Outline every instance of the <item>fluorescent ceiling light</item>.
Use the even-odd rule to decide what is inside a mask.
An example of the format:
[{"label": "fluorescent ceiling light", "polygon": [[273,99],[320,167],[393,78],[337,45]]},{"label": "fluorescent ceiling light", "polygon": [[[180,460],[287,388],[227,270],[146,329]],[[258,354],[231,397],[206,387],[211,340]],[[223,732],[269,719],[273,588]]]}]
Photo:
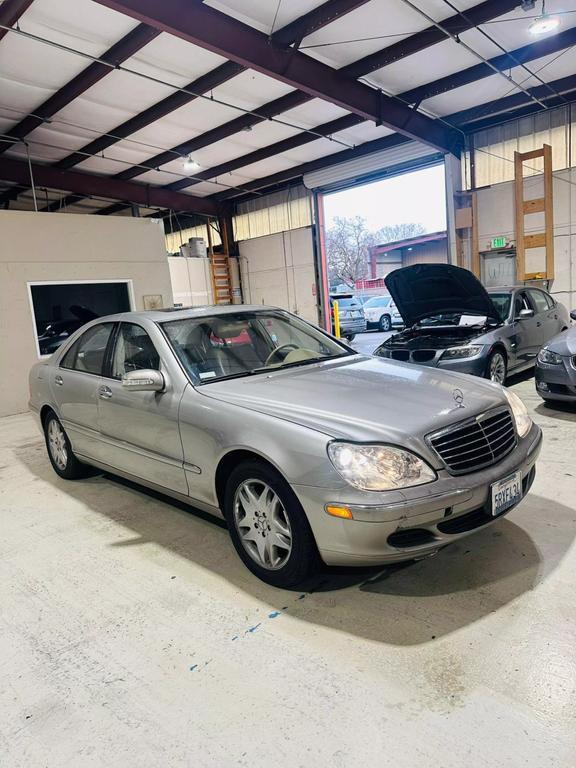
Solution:
[{"label": "fluorescent ceiling light", "polygon": [[529,26],[529,32],[534,35],[539,35],[555,31],[560,26],[560,19],[556,16],[544,14],[535,19]]}]

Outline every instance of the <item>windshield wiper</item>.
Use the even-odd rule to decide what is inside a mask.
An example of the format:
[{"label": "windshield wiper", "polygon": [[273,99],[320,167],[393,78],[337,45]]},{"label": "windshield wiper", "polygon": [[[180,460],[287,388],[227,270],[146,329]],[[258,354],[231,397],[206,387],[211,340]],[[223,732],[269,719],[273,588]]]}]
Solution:
[{"label": "windshield wiper", "polygon": [[249,370],[223,376],[201,380],[198,384],[202,386],[208,384],[213,383],[256,375],[263,373],[272,373],[277,371],[318,362],[339,359],[343,357],[351,356],[358,353],[343,352],[342,354],[327,356],[320,356],[274,366],[264,366]]},{"label": "windshield wiper", "polygon": [[344,352],[340,354],[327,356],[325,355],[309,358],[273,366],[264,366],[259,368],[253,369],[253,372],[263,372],[265,371],[272,372],[314,363],[338,359],[352,355],[354,353]]}]

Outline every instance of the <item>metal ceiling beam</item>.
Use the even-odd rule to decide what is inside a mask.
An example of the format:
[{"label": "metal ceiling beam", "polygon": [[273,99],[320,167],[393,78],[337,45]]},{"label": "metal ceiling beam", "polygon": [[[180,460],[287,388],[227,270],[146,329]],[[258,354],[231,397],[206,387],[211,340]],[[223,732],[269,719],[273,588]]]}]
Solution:
[{"label": "metal ceiling beam", "polygon": [[[107,135],[99,137],[56,163],[55,167],[66,169],[71,168],[85,160],[87,154],[98,154],[114,144],[189,103],[201,95],[216,88],[245,70],[245,67],[233,62],[226,62],[186,85],[184,90],[178,90],[169,96],[113,129]],[[298,18],[272,35],[272,41],[287,45],[298,42],[304,37],[369,1],[370,0],[327,0],[322,5]],[[270,103],[264,113],[271,117],[275,114],[274,110],[288,110],[310,99],[306,95],[295,92],[290,99],[280,99]],[[264,119],[249,115],[237,119],[237,127],[234,132],[247,129]],[[63,201],[47,206],[46,210],[56,210],[62,205],[70,205],[82,198],[76,196],[70,196]],[[0,197],[0,202],[10,199],[15,199],[23,189],[18,189]],[[155,164],[159,166],[161,158],[168,157],[163,162],[173,159],[173,153],[164,153],[157,157]],[[218,131],[208,132],[208,140],[215,141],[220,139],[209,137],[212,132],[215,137]],[[135,172],[119,177],[132,178],[140,174]],[[229,126],[233,125],[235,121],[230,121]]]},{"label": "metal ceiling beam", "polygon": [[[449,36],[433,25],[425,29],[348,65],[339,71],[356,78],[365,75],[389,65],[410,55],[420,52],[437,43],[447,40]],[[509,12],[520,5],[520,0],[488,0],[466,10],[464,18],[460,13],[440,21],[441,25],[448,33],[459,34],[479,25],[492,20]]]},{"label": "metal ceiling beam", "polygon": [[[183,155],[192,153],[211,144],[229,137],[241,131],[246,130],[261,122],[267,117],[273,117],[283,112],[310,101],[312,97],[300,91],[294,91],[286,96],[269,102],[258,109],[258,113],[264,117],[245,115],[195,137],[149,159],[145,164],[154,168],[173,160],[175,153]],[[377,52],[374,56],[390,56],[388,61],[381,60],[386,64],[427,48],[445,37],[435,26]],[[506,2],[490,0],[475,7],[468,12],[474,11],[473,18],[481,18],[485,21],[498,16],[510,9]],[[140,166],[134,166],[119,173],[118,178],[134,178],[145,172]],[[464,22],[461,16],[457,15],[448,19],[443,22],[447,29],[453,27],[457,21]],[[350,70],[355,64],[338,71]],[[366,74],[369,70],[362,69],[359,74]],[[371,65],[362,58],[365,67]],[[311,140],[315,140],[314,135]]]},{"label": "metal ceiling beam", "polygon": [[[469,133],[527,115],[542,112],[542,108],[537,104],[530,101],[528,94],[520,93],[489,102],[467,110],[445,116],[443,120],[449,122],[463,131]],[[243,185],[243,189],[263,193],[277,185],[298,179],[307,173],[362,156],[383,150],[408,141],[405,137],[395,134],[390,136],[365,143],[351,150],[344,150],[285,170],[275,174],[248,182]],[[550,85],[563,96],[565,101],[576,101],[576,74],[550,82]],[[534,95],[545,100],[548,107],[558,106],[561,97],[550,93],[544,93],[545,86],[540,85],[528,90]],[[227,191],[210,196],[210,199],[220,202],[239,196],[237,192]]]},{"label": "metal ceiling beam", "polygon": [[[534,112],[541,112],[542,108],[522,92],[514,94],[452,114],[445,119],[457,126],[464,126],[468,133],[485,128],[484,121],[488,119],[490,123],[507,121],[518,115],[517,110],[532,107]],[[573,101],[576,90],[576,73],[550,82],[546,85],[540,85],[529,89],[530,94],[545,102],[547,109]],[[555,93],[551,92],[547,86],[551,86]]]},{"label": "metal ceiling beam", "polygon": [[[93,62],[81,72],[34,110],[34,114],[27,116],[15,126],[9,130],[9,137],[22,139],[46,120],[62,109],[113,70],[109,67],[99,62]],[[132,30],[103,54],[100,58],[111,64],[119,64],[129,58],[160,34],[159,30],[140,23],[136,28]],[[0,144],[0,153],[9,148],[10,144]]]},{"label": "metal ceiling beam", "polygon": [[[490,64],[499,70],[504,71],[557,52],[571,47],[576,44],[576,26],[560,33],[516,49],[506,54],[502,54],[489,59]],[[401,94],[402,98],[409,103],[420,103],[425,100],[496,74],[489,64],[480,63],[456,73],[412,89]]]},{"label": "metal ceiling beam", "polygon": [[[100,137],[84,146],[80,152],[73,153],[55,164],[61,168],[70,168],[84,160],[86,154],[96,154],[176,110],[228,81],[247,69],[240,64],[228,61],[186,85],[183,90],[179,90],[110,131],[108,135]],[[370,0],[328,0],[322,5],[292,22],[272,35],[272,41],[287,45],[294,43],[337,18]],[[261,120],[247,114],[238,120],[241,125],[237,130],[245,130]],[[304,98],[303,93],[299,99],[292,99],[285,107],[283,103],[278,104],[278,109],[291,109]],[[154,166],[162,163],[154,158],[150,161]],[[166,153],[168,159],[163,162],[173,159],[173,153]],[[270,112],[269,117],[275,113]]]},{"label": "metal ceiling beam", "polygon": [[409,137],[445,152],[458,151],[460,138],[458,133],[409,108],[404,104],[342,74],[323,63],[294,49],[287,49],[271,42],[268,36],[210,7],[203,5],[189,7],[184,0],[163,0],[162,4],[154,0],[95,0],[101,4],[128,15],[160,30],[174,35],[305,92],[310,96],[326,100],[366,119],[373,120]]},{"label": "metal ceiling beam", "polygon": [[[235,159],[197,173],[194,179],[185,178],[171,183],[163,188],[179,190],[198,184],[203,180],[208,180],[251,164],[299,147],[318,138],[308,133],[300,133],[253,151]],[[364,121],[356,115],[349,114],[317,126],[313,130],[322,133],[330,134],[350,128]]]},{"label": "metal ceiling beam", "polygon": [[[0,24],[9,27],[13,27],[28,8],[32,4],[33,0],[5,0],[0,7]],[[8,32],[8,30],[0,28],[0,39],[1,41]]]},{"label": "metal ceiling beam", "polygon": [[[183,179],[165,186],[171,189],[184,189],[200,182],[238,169],[253,162],[259,161],[313,141],[316,137],[310,134],[302,133],[214,167],[200,172],[192,179]],[[409,102],[422,100],[430,96],[447,92],[464,84],[493,75],[494,71],[487,65],[481,64],[429,83],[413,90],[398,94],[398,98]],[[576,44],[576,27],[550,38],[515,50],[504,56],[498,56],[491,60],[494,65],[504,69],[509,67],[509,58],[513,57],[520,61],[527,62]],[[346,125],[346,118],[340,118],[342,125],[336,121],[311,129],[320,133],[334,133],[362,122],[360,117]],[[537,93],[551,93],[544,85]],[[526,94],[522,93],[522,104],[527,98]],[[331,127],[330,131],[326,130],[326,126]]]},{"label": "metal ceiling beam", "polygon": [[[35,185],[78,193],[84,196],[95,195],[122,201],[127,200],[148,207],[168,208],[179,211],[186,211],[215,217],[219,212],[218,202],[204,198],[194,197],[182,193],[132,182],[117,180],[102,176],[75,171],[61,170],[49,166],[32,164],[32,173]],[[28,163],[4,157],[0,159],[0,179],[30,186],[30,171]]]}]

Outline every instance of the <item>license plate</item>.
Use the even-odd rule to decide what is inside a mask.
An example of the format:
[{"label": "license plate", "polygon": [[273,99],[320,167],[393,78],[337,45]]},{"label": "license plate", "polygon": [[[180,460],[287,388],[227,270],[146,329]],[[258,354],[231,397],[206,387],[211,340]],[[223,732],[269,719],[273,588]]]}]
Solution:
[{"label": "license plate", "polygon": [[522,497],[522,477],[521,472],[517,472],[512,475],[505,478],[491,485],[492,501],[492,515],[496,516],[502,513],[520,501]]},{"label": "license plate", "polygon": [[359,318],[360,316],[360,312],[358,311],[352,311],[351,313],[351,317],[355,318]]}]

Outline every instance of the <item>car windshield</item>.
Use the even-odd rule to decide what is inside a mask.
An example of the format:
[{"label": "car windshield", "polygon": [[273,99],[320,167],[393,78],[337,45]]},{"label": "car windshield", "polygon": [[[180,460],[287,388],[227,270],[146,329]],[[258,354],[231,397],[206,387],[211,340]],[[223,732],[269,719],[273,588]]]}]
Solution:
[{"label": "car windshield", "polygon": [[296,317],[278,310],[228,313],[213,316],[193,317],[160,323],[175,353],[194,383],[206,383],[223,379],[240,377],[352,355],[352,351],[320,330]]},{"label": "car windshield", "polygon": [[368,300],[365,304],[365,308],[383,307],[387,307],[390,303],[391,300],[390,297],[376,297]]},{"label": "car windshield", "polygon": [[492,302],[496,308],[500,318],[504,321],[508,317],[510,308],[511,298],[511,293],[507,292],[500,293],[490,293],[489,295]]},{"label": "car windshield", "polygon": [[357,298],[353,297],[341,297],[335,296],[332,301],[337,301],[340,309],[345,308],[345,309],[352,308],[361,308],[362,306],[361,302]]}]

